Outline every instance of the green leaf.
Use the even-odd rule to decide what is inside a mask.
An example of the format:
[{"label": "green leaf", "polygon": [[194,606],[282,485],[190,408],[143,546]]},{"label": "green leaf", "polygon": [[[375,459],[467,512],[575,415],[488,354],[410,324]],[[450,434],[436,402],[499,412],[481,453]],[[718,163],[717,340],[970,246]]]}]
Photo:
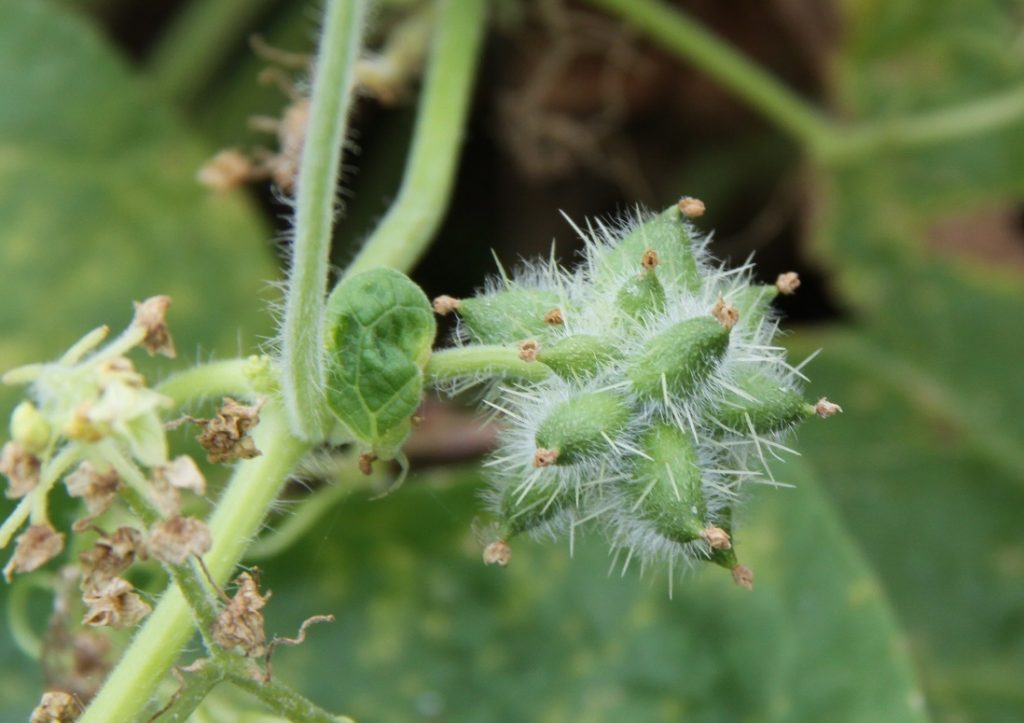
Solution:
[{"label": "green leaf", "polygon": [[328,404],[335,415],[355,437],[384,459],[394,457],[408,433],[411,417],[420,403],[423,386],[423,372],[436,332],[436,325],[430,303],[420,288],[401,272],[381,268],[346,278],[331,295],[327,310],[327,343],[330,356],[328,375]]},{"label": "green leaf", "polygon": [[[675,582],[674,599],[669,599],[664,571],[650,569],[642,580],[635,568],[608,576],[608,548],[598,536],[579,537],[572,559],[566,546],[515,540],[509,568],[484,567],[469,527],[479,508],[476,474],[415,476],[402,492],[380,503],[354,497],[324,519],[299,548],[265,565],[264,582],[275,591],[268,609],[268,632],[287,635],[308,615],[333,613],[338,621],[311,630],[306,643],[275,655],[274,670],[319,702],[361,720],[657,721],[916,722],[927,719],[886,600],[867,567],[816,490],[809,469],[788,464],[777,471],[797,489],[763,490],[748,514],[754,525],[738,531],[758,578],[753,594],[734,586],[727,572],[707,566]],[[298,560],[312,560],[328,574],[312,575]]]},{"label": "green leaf", "polygon": [[[87,330],[107,322],[116,332],[132,319],[132,302],[162,292],[174,297],[168,320],[180,354],[178,363],[134,357],[151,380],[198,359],[236,354],[272,330],[265,309],[266,281],[277,274],[266,244],[268,232],[241,195],[214,197],[194,182],[195,171],[209,154],[142,85],[129,67],[79,14],[45,1],[0,0],[0,86],[5,94],[0,106],[0,200],[0,369],[56,357]],[[37,664],[15,650],[5,624],[0,631],[0,720],[26,720],[43,689]],[[0,386],[0,420],[4,420],[23,390]],[[0,586],[0,608],[6,608],[7,585]],[[0,499],[0,514],[6,514],[10,502]]]}]

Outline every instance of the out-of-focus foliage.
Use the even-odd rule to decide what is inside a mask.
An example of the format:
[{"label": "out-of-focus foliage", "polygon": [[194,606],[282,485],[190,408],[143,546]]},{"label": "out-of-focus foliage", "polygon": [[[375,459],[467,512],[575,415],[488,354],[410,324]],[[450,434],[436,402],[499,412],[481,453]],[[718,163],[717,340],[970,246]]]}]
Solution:
[{"label": "out-of-focus foliage", "polygon": [[[795,350],[826,350],[809,368],[813,390],[842,403],[846,414],[802,429],[797,445],[806,458],[775,470],[797,489],[763,490],[744,513],[739,534],[758,585],[748,596],[714,569],[677,581],[670,601],[662,574],[608,576],[603,546],[579,540],[572,561],[564,547],[519,543],[508,570],[484,568],[469,530],[478,480],[473,472],[423,474],[384,500],[355,499],[329,514],[301,543],[265,565],[264,582],[276,592],[267,611],[270,631],[289,636],[309,614],[334,613],[338,622],[312,630],[306,645],[279,653],[274,671],[323,704],[364,720],[584,720],[919,721],[1012,721],[1024,718],[1024,542],[1018,513],[1024,506],[1024,386],[1018,368],[1024,355],[1024,272],[1012,239],[994,247],[974,242],[984,232],[968,222],[1017,208],[1024,193],[1024,124],[923,149],[885,151],[833,169],[814,169],[806,248],[851,314],[842,328],[799,332],[790,339]],[[248,350],[270,324],[261,314],[263,281],[272,277],[262,224],[238,197],[211,197],[192,181],[205,149],[83,19],[45,2],[0,1],[0,152],[0,368],[56,354],[90,326],[128,321],[131,300],[162,292],[174,296],[171,325],[183,357]],[[867,121],[969,101],[1019,84],[1024,68],[1021,3],[990,0],[844,0],[845,28],[829,93],[844,116]],[[217,145],[244,134],[245,115],[271,111],[275,91],[255,85],[256,61],[240,53],[191,108],[193,120]],[[23,720],[41,688],[34,664],[15,650],[5,628],[0,634],[0,720]],[[313,27],[291,3],[267,16],[269,37],[309,38]],[[709,145],[700,160],[707,169],[746,162],[728,147]],[[352,208],[365,219],[377,211],[382,183],[366,185]],[[359,171],[366,178],[389,177],[400,164],[402,143],[388,143],[393,163]],[[691,167],[678,172],[700,193]]]}]

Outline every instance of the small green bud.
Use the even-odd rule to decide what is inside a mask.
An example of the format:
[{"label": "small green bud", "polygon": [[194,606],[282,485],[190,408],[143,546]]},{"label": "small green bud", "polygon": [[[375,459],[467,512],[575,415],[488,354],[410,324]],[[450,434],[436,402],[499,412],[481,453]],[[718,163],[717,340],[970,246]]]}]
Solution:
[{"label": "small green bud", "polygon": [[714,417],[725,426],[742,433],[748,432],[751,424],[756,433],[761,434],[782,431],[792,427],[814,414],[814,408],[807,404],[799,393],[762,374],[754,372],[740,379],[733,385],[737,391],[728,391],[722,403],[714,413]]},{"label": "small green bud", "polygon": [[549,367],[560,376],[566,379],[587,378],[596,373],[602,365],[619,357],[619,353],[607,341],[591,335],[576,335],[564,338],[548,346],[541,348],[535,358]]},{"label": "small green bud", "polygon": [[660,398],[666,393],[680,397],[690,396],[710,375],[727,350],[729,341],[729,331],[712,317],[698,317],[675,324],[652,338],[640,356],[627,371],[637,393],[648,398]]},{"label": "small green bud", "polygon": [[569,503],[568,493],[556,489],[550,480],[539,480],[526,490],[515,484],[508,484],[501,494],[498,512],[500,517],[499,530],[502,539],[507,541],[518,535],[530,532],[556,517]]},{"label": "small green bud", "polygon": [[645,314],[662,312],[665,307],[666,297],[664,289],[658,278],[654,268],[641,273],[624,284],[618,293],[616,300],[619,307],[624,313],[631,317],[636,318]]},{"label": "small green bud", "polygon": [[639,225],[624,238],[619,245],[604,254],[600,266],[607,271],[633,266],[647,250],[653,250],[657,255],[662,280],[692,291],[700,289],[701,279],[688,225],[684,222],[681,212],[675,205],[651,219]]},{"label": "small green bud", "polygon": [[38,454],[45,449],[50,439],[51,431],[50,425],[45,418],[31,402],[24,401],[13,409],[10,421],[10,434],[12,439],[17,442],[30,454]]},{"label": "small green bud", "polygon": [[632,511],[650,524],[663,536],[676,542],[685,543],[700,539],[705,528],[706,506],[702,491],[699,460],[690,438],[679,429],[666,425],[659,425],[646,434],[642,441],[642,447],[648,458],[639,458],[634,464],[634,480],[623,484]]},{"label": "small green bud", "polygon": [[534,465],[540,467],[555,464],[572,464],[586,457],[608,451],[611,445],[611,439],[621,432],[629,419],[630,408],[619,395],[609,392],[594,392],[572,397],[556,405],[540,425],[536,434],[538,453]]},{"label": "small green bud", "polygon": [[559,296],[550,291],[514,289],[460,300],[457,311],[472,340],[484,344],[509,344],[526,338],[539,337],[546,338],[552,327],[545,319],[551,309],[559,305]]},{"label": "small green bud", "polygon": [[732,302],[739,312],[739,324],[746,328],[755,328],[760,324],[767,314],[773,301],[779,293],[777,287],[773,285],[752,285],[740,289],[732,295]]}]

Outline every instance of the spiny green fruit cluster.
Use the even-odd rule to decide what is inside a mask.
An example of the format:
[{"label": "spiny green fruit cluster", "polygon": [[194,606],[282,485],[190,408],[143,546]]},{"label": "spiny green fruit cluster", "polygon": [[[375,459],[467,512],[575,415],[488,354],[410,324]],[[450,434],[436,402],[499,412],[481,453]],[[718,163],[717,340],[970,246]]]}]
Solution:
[{"label": "spiny green fruit cluster", "polygon": [[544,381],[508,380],[492,387],[486,402],[504,421],[498,450],[487,463],[492,483],[486,502],[497,519],[495,538],[484,553],[487,562],[508,563],[511,539],[520,534],[572,536],[582,524],[602,529],[625,570],[634,559],[643,567],[659,561],[673,567],[707,560],[731,569],[738,583],[751,585],[750,571],[738,563],[732,540],[734,511],[747,484],[774,483],[768,460],[787,450],[781,437],[807,417],[839,411],[831,402],[805,403],[799,391],[800,371],[786,363],[784,350],[773,343],[778,323],[770,304],[778,293],[792,293],[799,282],[795,274],[782,274],[775,286],[752,283],[750,263],[732,270],[711,262],[706,241],[690,224],[694,199],[686,199],[661,214],[610,226],[599,221],[578,232],[586,245],[581,264],[571,272],[552,261],[529,264],[511,279],[504,272],[476,297],[458,300],[442,296],[434,302],[437,312],[457,311],[459,344],[501,345],[518,349],[520,358],[551,369]]}]

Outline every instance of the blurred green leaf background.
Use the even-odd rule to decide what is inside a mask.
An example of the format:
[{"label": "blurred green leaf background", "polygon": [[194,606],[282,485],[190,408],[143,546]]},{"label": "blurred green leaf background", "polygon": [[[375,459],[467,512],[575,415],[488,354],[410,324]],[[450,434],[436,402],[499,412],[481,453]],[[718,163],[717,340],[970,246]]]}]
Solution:
[{"label": "blurred green leaf background", "polygon": [[[922,148],[888,148],[834,164],[819,163],[700,72],[581,2],[497,0],[453,203],[432,251],[414,275],[429,294],[470,292],[493,267],[491,248],[506,262],[547,250],[552,238],[568,263],[577,243],[557,212],[579,218],[625,210],[634,203],[663,207],[685,192],[705,199],[715,254],[739,262],[754,250],[763,279],[796,267],[805,285],[784,307],[795,357],[824,349],[808,368],[810,397],[826,395],[844,405],[844,415],[802,429],[795,444],[803,455],[775,472],[795,489],[758,490],[744,514],[740,540],[758,583],[749,595],[711,568],[677,581],[673,600],[659,571],[618,574],[599,541],[582,540],[571,560],[565,546],[521,543],[508,570],[484,568],[471,529],[480,484],[473,459],[419,461],[404,489],[379,501],[359,492],[328,510],[298,544],[260,566],[275,597],[267,611],[269,631],[289,636],[307,615],[333,613],[338,622],[313,629],[306,645],[279,653],[274,671],[322,704],[363,721],[1012,721],[1024,720],[1024,317],[1024,120]],[[247,128],[247,117],[279,114],[287,99],[256,76],[267,64],[245,42],[253,31],[289,51],[312,52],[318,5],[306,2],[1,0],[0,22],[0,368],[55,356],[90,327],[127,322],[133,300],[160,292],[173,295],[172,327],[185,362],[252,352],[271,331],[269,281],[278,278],[286,207],[266,187],[213,195],[193,180],[202,161],[224,146],[274,145]],[[782,0],[723,3],[680,0],[675,4],[839,119],[862,124],[964,103],[1024,85],[1024,4],[1018,0]],[[395,195],[415,101],[413,93],[393,108],[368,98],[360,102],[335,261],[342,264]],[[5,626],[0,628],[0,720],[25,720],[44,686],[37,665],[17,649]],[[382,2],[374,24],[378,38],[418,0]],[[176,368],[163,362],[144,368],[155,379]],[[327,484],[353,485],[356,472],[348,470]],[[17,397],[8,388],[0,399],[6,411]]]}]

